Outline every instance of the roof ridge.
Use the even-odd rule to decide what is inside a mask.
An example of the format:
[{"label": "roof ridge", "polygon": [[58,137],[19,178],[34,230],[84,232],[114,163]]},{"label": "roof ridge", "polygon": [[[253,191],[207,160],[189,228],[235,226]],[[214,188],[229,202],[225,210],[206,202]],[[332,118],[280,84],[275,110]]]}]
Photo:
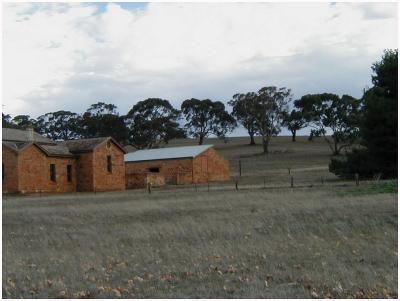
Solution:
[{"label": "roof ridge", "polygon": [[164,147],[148,149],[141,149],[136,151],[153,151],[170,149],[177,148],[197,147],[212,147],[215,145],[211,144],[204,144],[202,145],[188,145],[180,146]]},{"label": "roof ridge", "polygon": [[186,158],[193,158],[197,156],[213,146],[214,145],[202,145],[182,146],[170,147],[154,149],[140,150],[131,153],[125,154],[124,158],[126,162],[144,161],[159,160],[167,159]]}]

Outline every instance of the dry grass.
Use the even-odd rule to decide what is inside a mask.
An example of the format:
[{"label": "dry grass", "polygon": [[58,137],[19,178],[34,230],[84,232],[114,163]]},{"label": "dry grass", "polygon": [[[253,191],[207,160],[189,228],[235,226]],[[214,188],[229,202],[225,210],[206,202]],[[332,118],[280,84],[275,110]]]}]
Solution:
[{"label": "dry grass", "polygon": [[[372,189],[365,183],[360,188],[327,186],[310,188],[196,192],[190,189],[177,192],[168,190],[154,191],[150,196],[140,190],[115,193],[89,194],[71,194],[41,197],[35,196],[3,198],[3,298],[99,297],[155,298],[293,298],[330,297],[397,297],[397,194],[386,190]],[[323,166],[329,159],[329,150],[320,152],[320,156],[306,156],[310,148],[323,148],[322,144],[307,145],[291,153],[275,153],[262,163],[253,157],[247,162],[264,173],[261,166],[285,170],[281,167],[292,159],[296,168],[311,168],[312,177],[317,166]],[[240,145],[236,147],[229,147],[233,142],[216,146],[232,161],[247,153]],[[278,149],[289,143],[277,141],[274,146]]]},{"label": "dry grass", "polygon": [[178,199],[175,193],[155,193],[148,195],[140,192],[110,193],[105,194],[12,199],[3,202],[3,297],[116,297],[173,298],[177,297],[240,298],[277,298],[323,296],[343,297],[356,296],[393,297],[397,295],[397,202],[395,193],[357,196],[341,194],[326,187],[322,190],[312,189],[224,192],[198,193],[180,192]]}]

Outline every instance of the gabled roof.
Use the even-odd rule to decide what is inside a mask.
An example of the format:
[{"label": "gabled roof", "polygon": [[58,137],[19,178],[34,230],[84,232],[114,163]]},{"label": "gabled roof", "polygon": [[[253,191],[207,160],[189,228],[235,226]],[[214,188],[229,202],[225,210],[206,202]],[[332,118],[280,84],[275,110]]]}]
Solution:
[{"label": "gabled roof", "polygon": [[25,150],[28,146],[33,145],[37,147],[48,156],[65,157],[71,157],[74,155],[73,154],[69,152],[68,148],[66,146],[58,145],[41,144],[34,142],[17,142],[3,141],[2,144],[3,146],[7,147],[16,152],[19,153]]},{"label": "gabled roof", "polygon": [[154,160],[172,159],[183,158],[193,158],[197,156],[213,146],[214,145],[201,145],[197,146],[193,146],[177,147],[154,149],[146,150],[141,150],[131,153],[125,154],[124,158],[125,162],[147,161]]},{"label": "gabled roof", "polygon": [[[28,142],[30,141],[29,137],[29,133],[27,130],[23,130],[10,128],[2,128],[2,140],[5,141],[24,142]],[[33,132],[33,136],[34,142],[44,143],[51,144],[55,144],[55,142],[50,139],[43,136],[35,132]]]},{"label": "gabled roof", "polygon": [[129,153],[137,151],[138,149],[131,145],[126,145],[125,144],[124,149],[126,152],[127,153]]},{"label": "gabled roof", "polygon": [[66,146],[62,145],[50,145],[38,144],[40,145],[36,145],[41,149],[49,156],[63,156],[72,157],[73,155]]},{"label": "gabled roof", "polygon": [[2,145],[9,148],[14,151],[17,152],[21,151],[23,148],[31,144],[33,142],[18,142],[6,141],[2,141]]},{"label": "gabled roof", "polygon": [[126,153],[124,149],[116,140],[111,137],[100,137],[96,138],[92,138],[82,139],[70,140],[64,141],[60,143],[59,144],[67,147],[71,153],[80,153],[91,152],[98,146],[106,141],[110,140],[115,144],[125,153]]}]

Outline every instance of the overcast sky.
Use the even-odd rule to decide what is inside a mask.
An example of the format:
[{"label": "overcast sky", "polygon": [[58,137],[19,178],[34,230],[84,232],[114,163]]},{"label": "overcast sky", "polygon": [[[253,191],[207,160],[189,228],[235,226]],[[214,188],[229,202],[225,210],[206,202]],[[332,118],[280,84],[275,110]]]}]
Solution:
[{"label": "overcast sky", "polygon": [[12,115],[28,114],[35,118],[44,113],[63,109],[79,113],[85,111],[90,104],[102,101],[116,104],[120,113],[124,114],[138,101],[151,97],[167,98],[177,108],[187,98],[208,98],[228,102],[235,93],[256,91],[263,86],[291,87],[294,98],[310,93],[330,92],[360,97],[364,88],[371,85],[371,64],[380,58],[384,48],[397,48],[397,3],[317,3],[307,4],[251,3],[223,3],[219,4],[167,3],[73,3],[67,4],[13,3],[3,5],[3,111]]}]

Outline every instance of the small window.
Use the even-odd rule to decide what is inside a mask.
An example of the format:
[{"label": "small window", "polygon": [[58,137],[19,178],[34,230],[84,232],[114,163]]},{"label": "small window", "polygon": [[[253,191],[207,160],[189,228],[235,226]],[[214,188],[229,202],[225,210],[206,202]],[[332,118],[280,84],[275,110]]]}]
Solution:
[{"label": "small window", "polygon": [[72,165],[67,165],[67,180],[68,182],[72,182]]},{"label": "small window", "polygon": [[56,181],[56,165],[54,164],[50,164],[50,180],[54,182]]},{"label": "small window", "polygon": [[111,173],[112,171],[112,158],[109,154],[107,157],[107,171]]},{"label": "small window", "polygon": [[160,172],[160,168],[158,167],[153,167],[149,168],[149,171],[153,173],[159,173]]}]

